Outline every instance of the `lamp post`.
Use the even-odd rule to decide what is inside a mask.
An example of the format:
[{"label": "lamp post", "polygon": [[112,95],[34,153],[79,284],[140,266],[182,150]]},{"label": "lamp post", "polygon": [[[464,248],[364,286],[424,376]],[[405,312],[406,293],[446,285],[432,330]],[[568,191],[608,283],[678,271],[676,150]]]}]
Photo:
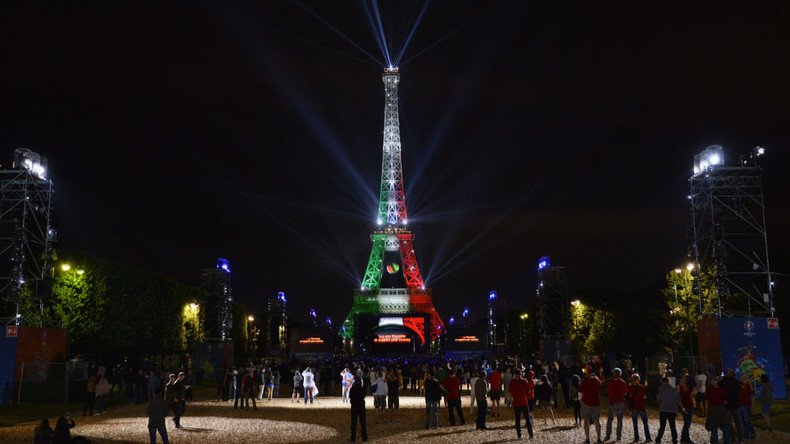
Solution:
[{"label": "lamp post", "polygon": [[255,318],[253,315],[248,315],[247,319],[249,324],[251,325],[249,336],[250,338],[248,342],[248,353],[251,348],[251,355],[253,363],[257,354],[257,340],[259,332],[258,327],[254,324]]},{"label": "lamp post", "polygon": [[521,332],[520,336],[521,342],[521,348],[523,353],[526,353],[526,322],[528,318],[528,313],[524,312],[526,313],[522,313],[519,317],[521,322]]}]

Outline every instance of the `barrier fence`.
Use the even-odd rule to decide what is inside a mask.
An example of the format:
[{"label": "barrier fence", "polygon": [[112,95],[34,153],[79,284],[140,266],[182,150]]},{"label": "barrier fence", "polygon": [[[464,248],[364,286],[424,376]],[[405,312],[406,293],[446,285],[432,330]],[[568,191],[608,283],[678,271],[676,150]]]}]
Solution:
[{"label": "barrier fence", "polygon": [[88,374],[88,363],[84,361],[72,361],[65,363],[37,362],[26,362],[21,365],[18,392],[18,402],[68,402],[71,390],[81,392],[84,388],[81,384],[74,387],[74,383],[86,381]]}]

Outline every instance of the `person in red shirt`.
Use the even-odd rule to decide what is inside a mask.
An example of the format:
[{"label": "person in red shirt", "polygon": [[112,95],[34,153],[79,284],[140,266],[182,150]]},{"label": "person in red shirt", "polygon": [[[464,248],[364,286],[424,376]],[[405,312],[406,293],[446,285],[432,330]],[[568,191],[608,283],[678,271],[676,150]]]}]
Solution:
[{"label": "person in red shirt", "polygon": [[442,385],[446,391],[445,399],[449,413],[449,421],[451,426],[455,426],[455,421],[454,410],[457,411],[461,425],[465,425],[465,421],[461,407],[460,392],[461,379],[456,372],[452,372],[443,380]]},{"label": "person in red shirt", "polygon": [[627,391],[627,383],[620,377],[622,373],[621,369],[617,368],[613,369],[613,378],[606,381],[606,385],[608,402],[608,415],[605,440],[607,441],[611,438],[612,426],[615,415],[617,419],[616,435],[618,442],[621,438],[622,430],[622,421],[625,410],[625,398]]},{"label": "person in red shirt", "polygon": [[631,377],[631,382],[628,388],[628,396],[630,400],[630,406],[632,417],[634,432],[634,442],[639,442],[639,435],[638,420],[641,416],[646,442],[652,442],[649,429],[645,401],[647,395],[647,391],[645,386],[641,384],[641,378],[639,374],[634,373]]},{"label": "person in red shirt", "polygon": [[529,412],[529,404],[528,393],[534,392],[534,385],[532,381],[522,378],[522,369],[516,369],[514,378],[509,385],[509,390],[513,399],[512,404],[515,415],[515,425],[518,439],[521,439],[521,420],[522,414],[526,421],[526,425],[529,437],[533,439],[533,431],[532,424]]},{"label": "person in red shirt", "polygon": [[601,443],[600,410],[600,400],[599,389],[601,382],[599,378],[594,374],[590,368],[586,368],[586,377],[581,381],[579,389],[581,396],[581,415],[584,422],[585,439],[585,444],[589,444],[590,423],[594,421],[597,437],[597,443]]},{"label": "person in red shirt", "polygon": [[740,412],[743,429],[744,439],[754,439],[756,436],[751,419],[751,410],[754,399],[754,388],[747,375],[742,373],[741,378],[741,383],[739,389]]},{"label": "person in red shirt", "polygon": [[500,402],[502,390],[502,376],[501,372],[499,368],[495,368],[488,377],[488,382],[490,386],[489,393],[489,397],[492,402],[493,409],[494,413],[493,414],[498,417],[500,416]]},{"label": "person in red shirt", "polygon": [[535,406],[535,395],[534,388],[536,384],[535,376],[535,372],[533,370],[529,370],[525,379],[530,382],[530,389],[527,394],[528,403],[529,411],[533,411]]},{"label": "person in red shirt", "polygon": [[691,442],[689,431],[692,420],[693,407],[692,392],[693,389],[687,384],[687,377],[682,377],[677,380],[678,388],[678,392],[681,404],[684,409],[682,413],[683,417],[683,428],[681,434],[681,442],[688,443],[686,442]]},{"label": "person in red shirt", "polygon": [[720,378],[713,378],[711,381],[711,386],[707,388],[705,395],[708,405],[708,413],[706,419],[705,428],[711,431],[711,438],[710,442],[718,442],[718,430],[722,429],[724,443],[728,443],[732,442],[732,434],[731,417],[729,413],[725,408],[725,403],[727,398],[727,394],[724,388],[720,387],[719,382]]}]

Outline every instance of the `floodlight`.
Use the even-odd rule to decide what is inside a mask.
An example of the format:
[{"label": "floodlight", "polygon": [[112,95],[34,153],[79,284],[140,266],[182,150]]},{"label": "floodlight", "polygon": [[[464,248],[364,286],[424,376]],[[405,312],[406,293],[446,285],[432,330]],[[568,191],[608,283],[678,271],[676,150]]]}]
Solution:
[{"label": "floodlight", "polygon": [[720,165],[724,165],[724,159],[723,148],[718,145],[711,145],[694,157],[693,170],[695,175],[703,172],[714,166]]}]

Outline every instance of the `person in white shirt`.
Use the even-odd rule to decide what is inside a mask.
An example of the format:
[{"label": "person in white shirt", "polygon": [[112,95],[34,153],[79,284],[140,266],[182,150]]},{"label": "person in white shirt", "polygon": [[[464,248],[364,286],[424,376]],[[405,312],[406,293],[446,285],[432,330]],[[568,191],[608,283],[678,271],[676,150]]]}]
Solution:
[{"label": "person in white shirt", "polygon": [[371,387],[373,391],[374,401],[374,408],[379,410],[381,416],[382,415],[386,406],[386,398],[388,394],[388,388],[384,372],[378,372],[375,378],[372,383]]},{"label": "person in white shirt", "polygon": [[478,373],[474,372],[471,376],[470,383],[470,416],[474,415],[474,408],[476,400],[475,391],[475,383],[479,378]]},{"label": "person in white shirt", "polygon": [[699,417],[707,417],[707,402],[705,397],[707,380],[707,375],[703,373],[702,369],[699,369],[695,378],[696,383],[695,387],[697,404],[700,408],[700,412]]},{"label": "person in white shirt", "polygon": [[315,379],[310,367],[308,367],[302,372],[304,391],[305,391],[304,400],[306,406],[309,398],[310,404],[313,404],[314,394],[315,388]]}]

